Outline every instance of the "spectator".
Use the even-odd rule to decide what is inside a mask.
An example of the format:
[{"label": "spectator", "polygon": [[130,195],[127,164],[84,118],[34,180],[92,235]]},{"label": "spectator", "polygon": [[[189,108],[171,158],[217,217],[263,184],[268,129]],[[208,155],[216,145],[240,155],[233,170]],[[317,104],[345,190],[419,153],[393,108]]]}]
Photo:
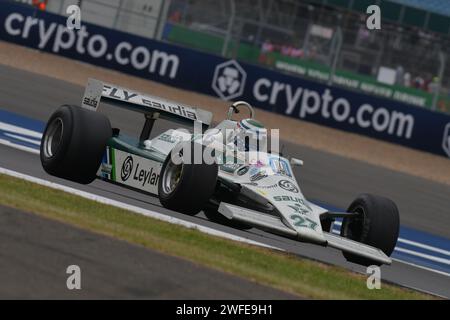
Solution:
[{"label": "spectator", "polygon": [[370,36],[370,32],[367,28],[366,23],[366,17],[363,15],[361,15],[360,18],[360,22],[356,38],[355,43],[356,46],[366,45]]},{"label": "spectator", "polygon": [[411,85],[411,74],[409,72],[405,72],[403,78],[403,85],[406,87],[410,87]]},{"label": "spectator", "polygon": [[272,44],[270,40],[265,40],[262,45],[261,51],[264,55],[265,54],[273,52],[274,49],[274,45]]},{"label": "spectator", "polygon": [[304,53],[302,49],[300,48],[292,48],[291,53],[291,57],[296,58],[302,58],[304,55]]},{"label": "spectator", "polygon": [[179,10],[177,10],[173,12],[172,11],[171,15],[170,15],[168,20],[173,23],[180,23],[181,19],[181,11]]},{"label": "spectator", "polygon": [[259,57],[258,59],[259,63],[264,64],[271,64],[270,54],[274,51],[274,46],[270,40],[265,40],[262,45]]},{"label": "spectator", "polygon": [[416,76],[414,79],[413,83],[413,87],[417,89],[422,89],[424,85],[424,79],[420,76]]},{"label": "spectator", "polygon": [[434,76],[432,80],[428,82],[427,91],[431,93],[436,93],[438,91],[439,87],[439,78]]},{"label": "spectator", "polygon": [[291,46],[287,45],[282,45],[281,48],[281,54],[285,56],[290,56],[293,48]]}]

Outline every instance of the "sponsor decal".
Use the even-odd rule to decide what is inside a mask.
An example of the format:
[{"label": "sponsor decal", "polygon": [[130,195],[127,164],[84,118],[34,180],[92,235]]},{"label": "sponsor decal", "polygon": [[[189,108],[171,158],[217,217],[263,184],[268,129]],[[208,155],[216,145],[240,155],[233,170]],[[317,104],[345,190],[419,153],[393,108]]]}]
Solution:
[{"label": "sponsor decal", "polygon": [[298,203],[293,204],[295,205],[289,205],[287,206],[293,209],[295,213],[299,213],[300,214],[305,215],[309,213],[309,210],[308,210],[303,206]]},{"label": "sponsor decal", "polygon": [[114,87],[108,85],[104,85],[103,90],[103,94],[110,98],[127,102],[149,107],[154,108],[161,110],[184,117],[193,120],[198,120],[197,115],[195,109],[161,100],[156,100],[150,96],[146,96],[126,90],[122,88]]},{"label": "sponsor decal", "polygon": [[245,182],[240,184],[245,185],[256,186],[254,187],[258,186],[258,183],[254,182]]},{"label": "sponsor decal", "polygon": [[311,229],[315,230],[318,225],[316,222],[306,217],[301,216],[301,215],[294,214],[289,217],[293,220],[293,225],[297,227],[302,227]]},{"label": "sponsor decal", "polygon": [[181,137],[176,137],[166,133],[162,133],[158,138],[158,140],[159,140],[169,143],[173,144],[179,142],[181,139]]},{"label": "sponsor decal", "polygon": [[221,170],[226,172],[232,174],[241,166],[241,164],[228,163],[220,165],[220,168]]},{"label": "sponsor decal", "polygon": [[275,182],[275,184],[262,186],[258,186],[258,188],[263,189],[272,189],[277,187],[278,186]]},{"label": "sponsor decal", "polygon": [[267,192],[263,190],[258,189],[257,192],[264,196],[267,196]]},{"label": "sponsor decal", "polygon": [[128,156],[125,160],[122,165],[121,172],[121,177],[122,181],[127,181],[131,175],[133,170],[133,160],[132,156]]},{"label": "sponsor decal", "polygon": [[308,119],[313,116],[332,121],[336,124],[341,123],[348,123],[349,126],[356,126],[365,130],[372,130],[401,138],[407,140],[412,138],[415,125],[415,118],[413,114],[389,109],[382,107],[377,107],[367,103],[356,106],[352,105],[352,101],[348,97],[340,96],[333,96],[333,91],[328,88],[324,89],[316,90],[310,88],[298,87],[289,82],[284,83],[266,78],[259,78],[253,85],[253,97],[260,103],[264,103],[273,106],[279,105],[283,98],[283,104],[287,106],[284,111],[284,115],[295,116],[301,119]]},{"label": "sponsor decal", "polygon": [[299,189],[290,181],[286,180],[280,180],[278,183],[279,187],[287,191],[289,191],[295,193],[299,193]]},{"label": "sponsor decal", "polygon": [[239,172],[243,173],[241,175],[245,174],[248,170],[248,167],[244,166],[242,162],[238,159],[232,156],[228,156],[220,150],[216,149],[218,153],[216,160],[217,163],[220,164],[219,168],[227,173],[234,174],[235,172],[239,174]]},{"label": "sponsor decal", "polygon": [[265,166],[265,165],[261,160],[253,159],[249,161],[250,165],[252,165],[252,166],[260,168]]},{"label": "sponsor decal", "polygon": [[142,186],[145,186],[145,184],[156,185],[158,181],[160,175],[155,172],[154,173],[154,168],[144,169],[140,169],[139,167],[139,163],[138,163],[134,172],[133,176],[133,180],[137,181],[142,182]]},{"label": "sponsor decal", "polygon": [[274,173],[292,178],[292,174],[288,163],[285,159],[278,157],[271,157],[269,160],[270,165]]},{"label": "sponsor decal", "polygon": [[258,189],[272,189],[278,187],[278,184],[266,185],[259,185],[258,183],[254,182],[245,182],[240,184],[244,185],[248,185],[256,187],[258,187]]},{"label": "sponsor decal", "polygon": [[267,177],[268,175],[266,171],[262,169],[256,167],[252,167],[249,171],[250,179],[250,181],[255,182]]},{"label": "sponsor decal", "polygon": [[278,202],[293,202],[300,205],[305,207],[310,211],[312,211],[312,209],[309,205],[305,200],[306,199],[298,198],[300,197],[281,195],[283,196],[274,196],[273,199]]},{"label": "sponsor decal", "polygon": [[107,163],[102,163],[100,168],[102,173],[105,174],[111,174],[112,170],[112,165],[111,165]]},{"label": "sponsor decal", "polygon": [[237,171],[237,175],[239,176],[242,176],[246,174],[249,170],[249,166],[245,166],[241,168]]},{"label": "sponsor decal", "polygon": [[242,95],[244,91],[247,75],[243,68],[235,60],[231,60],[220,64],[216,66],[213,79],[212,87],[216,94],[221,98],[225,100],[229,100],[238,97]]},{"label": "sponsor decal", "polygon": [[96,109],[97,109],[98,104],[98,100],[94,98],[84,97],[83,102],[83,104],[93,108]]},{"label": "sponsor decal", "polygon": [[158,192],[157,187],[162,164],[161,163],[138,156],[129,154],[118,150],[114,150],[116,164],[116,170],[121,172],[116,172],[117,182],[136,188],[155,194]]},{"label": "sponsor decal", "polygon": [[94,59],[100,64],[119,65],[128,69],[132,72],[141,72],[146,75],[152,75],[172,79],[176,79],[179,73],[181,61],[181,54],[174,54],[172,49],[167,46],[158,46],[153,50],[149,49],[154,47],[153,42],[143,45],[136,42],[134,36],[126,38],[119,33],[109,37],[110,30],[87,24],[80,25],[80,28],[67,28],[67,20],[63,22],[51,14],[43,14],[45,18],[39,18],[34,15],[17,12],[13,12],[2,16],[2,29],[0,33],[5,32],[8,36],[19,38],[33,43],[33,47],[63,55],[71,52],[77,59],[90,62]]}]

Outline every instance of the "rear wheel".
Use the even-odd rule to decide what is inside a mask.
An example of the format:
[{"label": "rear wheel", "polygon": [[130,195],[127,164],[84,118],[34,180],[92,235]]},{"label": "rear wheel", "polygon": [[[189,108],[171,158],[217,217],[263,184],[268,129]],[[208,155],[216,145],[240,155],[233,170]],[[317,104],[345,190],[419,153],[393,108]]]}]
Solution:
[{"label": "rear wheel", "polygon": [[40,148],[40,157],[42,166],[47,173],[62,178],[85,184],[91,183],[96,178],[96,174],[101,162],[108,141],[112,135],[112,131],[109,119],[105,116],[92,111],[86,110],[76,106],[64,105],[57,109],[51,116],[44,131]]},{"label": "rear wheel", "polygon": [[[217,163],[207,164],[202,157],[201,163],[195,164],[192,158],[179,164],[174,163],[172,156],[172,152],[180,149],[176,148],[167,156],[162,168],[158,188],[159,198],[162,205],[166,208],[191,215],[195,215],[203,209],[213,194],[217,183],[218,168]],[[184,148],[190,148],[192,157],[196,148],[194,143],[185,143]],[[198,150],[204,151],[204,146],[197,145]]]},{"label": "rear wheel", "polygon": [[[362,194],[355,199],[350,206],[347,211],[358,213],[357,216],[342,219],[341,236],[381,249],[387,256],[391,255],[395,247],[398,238],[399,230],[399,214],[398,209],[394,202],[386,198],[369,194]],[[379,265],[380,263],[346,252],[342,252],[344,256],[348,261],[363,265]]]}]

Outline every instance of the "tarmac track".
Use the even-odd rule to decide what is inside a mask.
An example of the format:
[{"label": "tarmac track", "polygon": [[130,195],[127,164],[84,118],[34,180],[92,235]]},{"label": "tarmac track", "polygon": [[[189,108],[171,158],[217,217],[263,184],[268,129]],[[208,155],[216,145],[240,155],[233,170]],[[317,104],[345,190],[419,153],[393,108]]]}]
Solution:
[{"label": "tarmac track", "polygon": [[[450,187],[419,178],[322,152],[287,143],[284,153],[304,159],[306,165],[295,172],[300,181],[303,191],[307,197],[325,202],[338,207],[345,207],[360,192],[372,192],[392,198],[400,207],[402,224],[432,233],[448,237],[450,222]],[[78,185],[49,176],[43,172],[37,156],[0,145],[0,166],[6,168],[73,187],[135,205],[239,235],[280,248],[298,255],[342,266],[358,272],[364,272],[364,268],[347,262],[338,251],[300,243],[253,229],[249,231],[240,231],[210,222],[201,215],[197,217],[190,217],[162,208],[157,199],[142,194],[100,181],[87,186]],[[83,88],[51,78],[0,66],[0,108],[40,120],[45,121],[56,107],[62,104],[79,104],[83,92]],[[382,267],[383,279],[407,286],[450,297],[450,281],[448,277],[401,263],[395,262],[390,266]],[[102,109],[110,116],[113,125],[133,134],[143,121],[140,115],[124,112],[118,109]],[[167,123],[161,122],[157,130],[168,128]],[[31,238],[40,239],[38,234],[30,234]],[[8,241],[7,236],[3,241]]]},{"label": "tarmac track", "polygon": [[[71,226],[6,207],[0,205],[0,299],[162,299],[298,299],[298,297],[250,281],[197,265],[182,259],[162,254],[152,250],[76,228]],[[69,275],[65,272],[69,265],[78,265],[81,271],[81,290],[68,290],[66,284]]]},{"label": "tarmac track", "polygon": [[[450,186],[364,163],[306,147],[281,141],[285,146],[283,153],[304,160],[305,165],[295,170],[304,194],[308,198],[321,201],[345,209],[358,194],[365,192],[383,195],[395,201],[401,213],[401,225],[412,227],[438,235],[450,238]],[[0,109],[9,111],[46,122],[53,111],[62,104],[69,104],[80,105],[84,88],[63,81],[0,65]],[[104,107],[100,110],[108,115],[113,125],[130,134],[138,134],[143,124],[144,120],[141,114],[135,113],[112,107]],[[154,134],[173,127],[167,121],[161,120],[155,124]],[[281,138],[287,133],[281,129],[280,134]],[[228,110],[223,110],[224,118]],[[149,93],[157,95],[157,91]],[[217,122],[222,119],[213,119]]]}]

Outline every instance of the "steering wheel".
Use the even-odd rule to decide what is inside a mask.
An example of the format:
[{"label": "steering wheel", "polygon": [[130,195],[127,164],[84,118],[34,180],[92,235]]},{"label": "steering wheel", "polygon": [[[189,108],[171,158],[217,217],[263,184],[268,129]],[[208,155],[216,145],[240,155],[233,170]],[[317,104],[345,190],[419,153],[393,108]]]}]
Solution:
[{"label": "steering wheel", "polygon": [[236,101],[238,102],[234,102],[230,107],[228,112],[227,117],[228,120],[232,120],[233,113],[234,114],[238,114],[240,111],[240,107],[246,107],[249,112],[251,120],[252,119],[254,119],[255,113],[255,112],[252,106],[248,103],[244,101]]}]

